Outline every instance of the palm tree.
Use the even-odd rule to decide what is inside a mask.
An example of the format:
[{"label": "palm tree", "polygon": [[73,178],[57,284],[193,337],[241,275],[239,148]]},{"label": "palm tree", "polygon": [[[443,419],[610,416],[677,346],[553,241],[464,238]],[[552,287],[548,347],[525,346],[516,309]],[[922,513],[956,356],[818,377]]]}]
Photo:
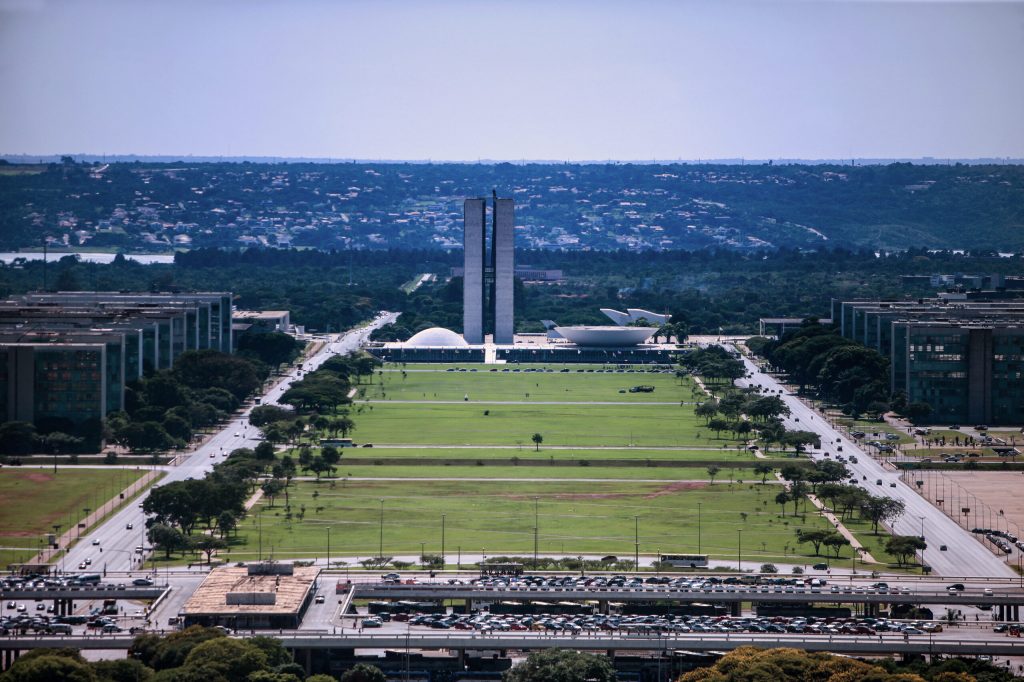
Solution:
[{"label": "palm tree", "polygon": [[535,450],[539,452],[539,445],[543,442],[543,438],[542,434],[538,433],[534,433],[531,437],[532,442],[535,444]]}]

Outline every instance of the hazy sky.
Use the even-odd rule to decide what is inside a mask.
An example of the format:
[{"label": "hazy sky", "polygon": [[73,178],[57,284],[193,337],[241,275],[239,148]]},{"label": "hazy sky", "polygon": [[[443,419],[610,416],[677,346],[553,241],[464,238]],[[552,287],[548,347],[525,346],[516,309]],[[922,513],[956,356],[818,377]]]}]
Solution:
[{"label": "hazy sky", "polygon": [[332,1],[0,0],[0,153],[67,153],[313,156],[376,159],[550,159],[950,157],[1024,156],[1024,3],[835,0],[755,1],[398,0]]}]

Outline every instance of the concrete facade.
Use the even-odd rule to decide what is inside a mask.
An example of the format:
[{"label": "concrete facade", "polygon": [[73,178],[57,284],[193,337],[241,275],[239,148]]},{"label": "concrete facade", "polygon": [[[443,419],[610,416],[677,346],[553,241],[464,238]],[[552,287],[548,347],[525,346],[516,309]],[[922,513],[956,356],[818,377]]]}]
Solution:
[{"label": "concrete facade", "polygon": [[514,331],[514,288],[515,266],[514,243],[514,203],[512,199],[500,199],[495,196],[491,213],[493,224],[488,251],[486,225],[487,211],[486,198],[467,199],[464,203],[463,336],[468,344],[482,344],[488,332],[493,334],[493,343],[512,344]]},{"label": "concrete facade", "polygon": [[494,278],[495,282],[493,306],[494,314],[494,344],[513,344],[514,326],[514,207],[512,199],[495,199],[494,209],[494,230],[492,238],[492,249],[494,256]]},{"label": "concrete facade", "polygon": [[464,262],[463,307],[464,311],[463,334],[466,341],[471,344],[482,344],[484,336],[484,262],[486,251],[485,238],[486,202],[483,198],[465,199],[464,206]]}]

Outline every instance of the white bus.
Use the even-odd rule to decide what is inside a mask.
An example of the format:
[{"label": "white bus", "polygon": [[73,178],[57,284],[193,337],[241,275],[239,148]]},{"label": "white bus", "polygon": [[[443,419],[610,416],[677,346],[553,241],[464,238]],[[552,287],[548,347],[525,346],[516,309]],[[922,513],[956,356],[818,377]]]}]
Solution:
[{"label": "white bus", "polygon": [[703,554],[661,554],[660,559],[661,563],[677,567],[694,568],[706,568],[708,565],[708,556]]}]

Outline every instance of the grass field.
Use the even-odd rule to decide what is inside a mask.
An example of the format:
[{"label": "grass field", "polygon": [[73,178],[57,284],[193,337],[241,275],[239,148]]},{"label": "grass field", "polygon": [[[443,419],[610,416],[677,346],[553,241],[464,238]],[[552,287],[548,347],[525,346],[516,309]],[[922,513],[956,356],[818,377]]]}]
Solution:
[{"label": "grass field", "polygon": [[62,532],[74,527],[86,507],[95,509],[139,478],[143,472],[123,469],[61,469],[55,476],[51,470],[3,468],[0,472],[0,548],[0,566],[25,560],[38,553],[40,539],[47,533],[53,533],[53,525],[60,524]]},{"label": "grass field", "polygon": [[[590,373],[574,371],[554,373],[498,371],[451,371],[416,368],[418,369],[384,371],[383,376],[374,380],[378,383],[361,386],[359,397],[372,400],[463,401],[467,395],[472,402],[489,401],[622,402],[626,403],[694,401],[694,383],[687,377],[682,383],[671,374],[637,373]],[[650,393],[629,393],[627,389],[639,385],[653,386],[655,390]]]},{"label": "grass field", "polygon": [[372,481],[349,482],[299,482],[290,496],[293,514],[305,508],[303,521],[288,520],[280,497],[272,508],[264,499],[240,527],[239,542],[229,550],[231,561],[255,556],[261,527],[263,553],[301,557],[325,556],[327,527],[332,528],[332,554],[351,556],[374,557],[379,550],[383,506],[383,554],[419,556],[422,541],[426,552],[440,553],[441,517],[445,514],[446,553],[451,561],[460,546],[465,553],[532,554],[535,503],[539,527],[540,553],[594,553],[632,556],[637,532],[640,554],[698,551],[698,508],[700,504],[701,551],[724,560],[736,557],[741,535],[744,561],[803,561],[810,548],[796,545],[794,531],[799,523],[806,528],[824,528],[828,522],[811,513],[802,521],[789,515],[782,519],[774,501],[777,485],[667,482],[602,482]]},{"label": "grass field", "polygon": [[[376,465],[370,464],[345,467],[344,461],[339,467],[337,477],[378,478],[449,478],[472,479],[505,478],[545,480],[563,479],[654,480],[664,481],[687,480],[709,480],[710,476],[703,466],[681,467],[561,466],[557,467],[521,465],[516,466],[463,464],[438,466],[417,464],[405,465]],[[729,481],[731,476],[734,480],[761,481],[761,474],[755,474],[751,468],[737,467],[722,467],[716,478],[716,482]]]},{"label": "grass field", "polygon": [[353,416],[357,425],[356,435],[358,442],[415,444],[482,445],[530,445],[532,433],[541,433],[546,445],[599,446],[690,446],[717,448],[723,444],[734,444],[723,431],[721,440],[695,417],[690,406],[668,405],[475,405],[471,403],[442,404],[380,403],[358,407]]},{"label": "grass field", "polygon": [[355,448],[342,448],[342,467],[346,461],[409,460],[449,460],[453,462],[468,460],[472,462],[483,461],[503,460],[513,464],[544,464],[587,461],[593,463],[610,460],[629,461],[641,465],[650,462],[668,461],[681,463],[710,461],[719,462],[754,463],[756,458],[748,451],[734,447],[703,449],[660,449],[656,450],[624,447],[595,449],[581,448],[555,448],[542,446],[538,452],[528,440],[521,446],[487,447],[391,447],[375,445],[373,449]]}]

